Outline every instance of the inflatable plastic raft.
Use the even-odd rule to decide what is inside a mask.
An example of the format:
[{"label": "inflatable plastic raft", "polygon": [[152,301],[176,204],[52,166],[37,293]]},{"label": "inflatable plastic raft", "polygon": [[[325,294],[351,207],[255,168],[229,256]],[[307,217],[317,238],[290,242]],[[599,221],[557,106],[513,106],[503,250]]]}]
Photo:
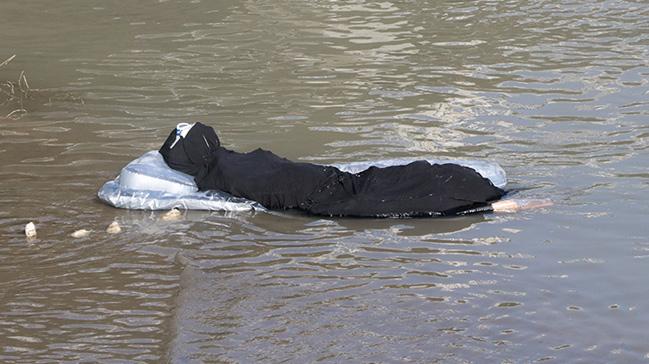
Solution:
[{"label": "inflatable plastic raft", "polygon": [[[107,204],[118,208],[148,210],[167,210],[173,208],[196,210],[235,211],[266,210],[256,202],[237,197],[221,191],[204,191],[200,192],[191,176],[169,168],[160,154],[156,151],[150,151],[126,165],[121,171],[118,177],[105,183],[98,192],[98,197]],[[495,186],[504,188],[507,182],[505,172],[498,164],[484,161],[464,160],[446,160],[423,158],[403,158],[364,162],[356,162],[333,165],[344,171],[358,173],[372,166],[380,167],[407,164],[416,160],[425,160],[432,164],[454,163],[472,168],[486,178],[490,179]]]}]

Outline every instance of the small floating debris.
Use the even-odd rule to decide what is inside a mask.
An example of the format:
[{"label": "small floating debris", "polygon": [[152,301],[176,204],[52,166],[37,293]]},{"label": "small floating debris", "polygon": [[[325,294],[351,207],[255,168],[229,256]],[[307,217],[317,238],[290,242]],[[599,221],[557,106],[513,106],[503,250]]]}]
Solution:
[{"label": "small floating debris", "polygon": [[117,221],[113,221],[111,224],[110,223],[106,229],[106,232],[109,234],[117,234],[121,232],[122,231],[121,227]]},{"label": "small floating debris", "polygon": [[85,229],[81,229],[72,233],[70,236],[74,238],[80,238],[87,237],[90,233],[90,231]]},{"label": "small floating debris", "polygon": [[165,221],[169,221],[181,219],[182,213],[179,209],[175,208],[173,208],[162,216],[161,219]]},{"label": "small floating debris", "polygon": [[25,230],[24,228],[26,238],[29,239],[35,239],[37,235],[36,228],[35,224],[32,222],[30,222],[25,225]]}]

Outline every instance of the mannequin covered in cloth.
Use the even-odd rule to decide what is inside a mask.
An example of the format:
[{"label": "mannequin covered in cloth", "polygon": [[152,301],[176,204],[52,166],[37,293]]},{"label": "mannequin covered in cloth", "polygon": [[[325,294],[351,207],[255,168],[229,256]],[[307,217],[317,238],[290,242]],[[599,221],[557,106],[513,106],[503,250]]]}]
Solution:
[{"label": "mannequin covered in cloth", "polygon": [[290,161],[269,151],[259,149],[246,153],[235,152],[222,147],[214,129],[201,123],[181,124],[172,132],[159,150],[169,167],[193,176],[199,190],[220,190],[235,196],[255,201],[267,208],[276,210],[297,209],[316,215],[344,217],[410,217],[449,216],[492,211],[514,211],[524,206],[518,206],[515,200],[498,201],[506,192],[493,185],[489,179],[484,178],[473,169],[454,164],[430,164],[425,161],[416,161],[409,164],[382,168],[372,167],[355,174],[341,171],[337,167]]}]

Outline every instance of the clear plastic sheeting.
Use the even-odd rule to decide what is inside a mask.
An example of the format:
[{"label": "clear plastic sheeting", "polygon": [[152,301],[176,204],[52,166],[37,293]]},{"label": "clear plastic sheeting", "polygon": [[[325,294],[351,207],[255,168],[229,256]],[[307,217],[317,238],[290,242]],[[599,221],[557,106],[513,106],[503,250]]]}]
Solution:
[{"label": "clear plastic sheeting", "polygon": [[168,167],[162,156],[156,151],[150,151],[131,162],[121,170],[120,175],[114,180],[106,182],[98,192],[98,197],[106,203],[118,208],[146,210],[166,210],[174,208],[193,210],[238,211],[265,210],[262,206],[255,202],[242,198],[236,197],[221,191],[206,191],[200,192],[191,176]]},{"label": "clear plastic sheeting", "polygon": [[[169,168],[160,154],[156,151],[150,151],[131,162],[121,170],[120,175],[113,180],[105,183],[98,192],[98,197],[106,203],[118,208],[146,210],[165,210],[176,208],[193,210],[238,211],[265,210],[263,206],[253,201],[233,196],[221,191],[199,191],[191,176]],[[422,158],[403,158],[374,161],[346,163],[334,165],[342,170],[353,173],[357,173],[372,166],[381,167],[404,164],[423,159],[432,164],[454,163],[472,168],[486,178],[490,179],[495,186],[502,188],[507,184],[505,171],[496,163],[483,161],[461,160],[445,160]]]}]

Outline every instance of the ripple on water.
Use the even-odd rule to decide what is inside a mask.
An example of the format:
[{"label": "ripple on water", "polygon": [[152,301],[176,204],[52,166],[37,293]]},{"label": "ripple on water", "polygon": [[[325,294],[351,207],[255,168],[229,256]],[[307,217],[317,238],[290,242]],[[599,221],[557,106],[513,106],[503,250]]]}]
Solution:
[{"label": "ripple on water", "polygon": [[[230,239],[208,246],[201,244],[195,249],[186,249],[183,254],[188,260],[183,275],[176,322],[176,327],[191,328],[178,335],[173,343],[171,356],[180,361],[191,358],[205,360],[264,360],[275,356],[304,360],[323,358],[346,359],[344,354],[325,349],[342,345],[358,357],[379,359],[373,347],[380,344],[393,360],[410,351],[414,361],[429,356],[419,348],[432,342],[462,340],[467,331],[472,331],[470,322],[457,326],[462,319],[455,306],[469,306],[476,310],[488,301],[501,309],[514,309],[516,305],[499,301],[504,297],[524,294],[491,288],[511,279],[512,273],[497,262],[525,259],[496,249],[502,240],[480,245],[482,239],[427,242],[419,235],[403,236],[406,226],[397,223],[392,230],[351,230],[332,221],[291,234],[259,229],[269,217],[259,217],[254,229],[247,229],[247,223],[228,225]],[[439,326],[441,321],[453,326],[454,330],[429,331]],[[495,262],[489,265],[476,264],[486,260]],[[201,347],[200,355],[195,356],[197,346]],[[243,346],[245,350],[231,349]]]}]

